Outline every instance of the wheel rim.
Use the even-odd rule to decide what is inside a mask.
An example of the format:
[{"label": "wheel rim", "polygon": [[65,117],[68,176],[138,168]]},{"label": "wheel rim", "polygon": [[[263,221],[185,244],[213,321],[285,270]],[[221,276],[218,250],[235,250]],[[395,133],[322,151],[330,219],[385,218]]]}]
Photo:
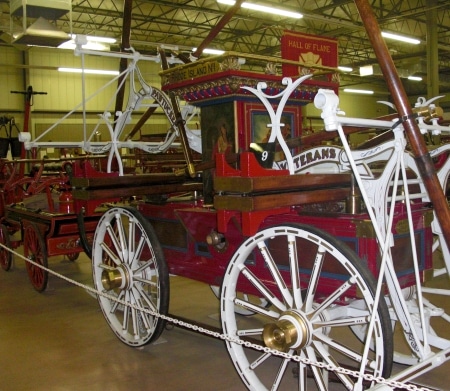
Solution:
[{"label": "wheel rim", "polygon": [[[26,226],[24,233],[24,257],[44,267],[48,268],[48,261],[45,243],[41,234],[36,225],[32,224]],[[31,283],[38,292],[42,292],[46,289],[48,281],[48,272],[40,267],[30,263],[31,262],[26,262],[26,268]]]},{"label": "wheel rim", "polygon": [[[11,269],[13,257],[12,258],[12,253],[6,249],[2,247],[0,247],[0,264],[3,270],[8,271]],[[3,225],[0,225],[0,243],[8,248],[11,248],[10,238],[9,237],[9,233],[5,225],[1,224]]]},{"label": "wheel rim", "polygon": [[[368,323],[373,302],[374,278],[353,251],[331,236],[315,228],[301,225],[287,225],[265,229],[246,241],[236,252],[226,272],[222,288],[221,305],[222,326],[226,334],[233,338],[248,339],[255,343],[280,351],[298,355],[313,362],[342,366],[358,371],[364,345],[352,331],[352,327]],[[328,390],[336,386],[335,381],[342,383],[347,389],[352,389],[356,379],[340,374],[329,375],[324,369],[306,365],[227,341],[227,349],[240,376],[249,389],[319,389]],[[388,376],[392,365],[392,331],[389,324],[389,314],[383,298],[376,314],[375,330],[365,371],[375,376]],[[242,291],[262,295],[272,304],[268,309],[245,301]],[[239,317],[235,310],[236,306],[252,309],[257,315],[248,318]],[[264,261],[264,271],[260,265],[255,273],[251,266],[259,260]]]},{"label": "wheel rim", "polygon": [[[169,295],[169,283],[168,272],[160,245],[150,224],[136,210],[125,208],[113,208],[106,212],[100,220],[95,233],[93,249],[93,276],[96,289],[124,302],[155,312],[167,315]],[[109,298],[99,295],[98,299],[105,318],[113,331],[120,340],[130,346],[141,346],[158,338],[164,327],[164,321],[158,317],[125,305],[120,304]]]}]

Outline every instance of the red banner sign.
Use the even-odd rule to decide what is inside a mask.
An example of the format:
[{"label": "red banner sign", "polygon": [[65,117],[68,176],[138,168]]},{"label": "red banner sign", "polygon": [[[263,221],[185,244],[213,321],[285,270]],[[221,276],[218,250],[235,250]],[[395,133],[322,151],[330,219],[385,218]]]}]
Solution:
[{"label": "red banner sign", "polygon": [[337,67],[338,63],[338,56],[337,39],[327,38],[317,36],[298,33],[286,30],[281,38],[281,58],[301,62],[302,66],[283,64],[283,76],[298,76],[307,73],[309,68],[324,66],[325,67]]}]

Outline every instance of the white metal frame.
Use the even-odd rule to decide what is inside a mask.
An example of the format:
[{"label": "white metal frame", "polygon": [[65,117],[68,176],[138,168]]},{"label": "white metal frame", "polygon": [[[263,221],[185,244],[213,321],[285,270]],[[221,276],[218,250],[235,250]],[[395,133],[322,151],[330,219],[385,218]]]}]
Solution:
[{"label": "white metal frame", "polygon": [[[421,296],[424,290],[421,283],[419,267],[415,249],[414,230],[412,224],[411,202],[413,198],[429,199],[420,178],[411,182],[420,184],[421,194],[409,194],[408,185],[403,187],[405,194],[400,197],[388,197],[388,191],[390,187],[393,194],[397,194],[398,187],[404,184],[399,178],[406,178],[406,168],[412,169],[419,174],[413,157],[405,150],[406,142],[403,128],[399,122],[369,120],[344,117],[339,108],[339,99],[332,90],[319,90],[315,100],[316,108],[321,108],[326,130],[337,130],[343,146],[342,163],[339,167],[343,168],[347,163],[354,175],[374,228],[381,251],[382,259],[377,287],[377,298],[382,294],[382,285],[384,276],[390,292],[389,300],[392,307],[393,319],[401,323],[405,335],[415,359],[409,360],[415,365],[390,378],[396,381],[409,381],[432,368],[444,363],[450,350],[450,340],[436,335],[429,323],[431,316],[441,316],[449,322],[449,316]],[[414,257],[414,268],[416,280],[414,300],[406,300],[395,273],[393,260],[390,251],[393,241],[392,229],[394,204],[399,201],[405,203],[409,222],[410,239]],[[343,128],[345,126],[375,127],[381,129],[393,129],[394,140],[387,142],[372,149],[361,151],[352,151],[347,141]],[[388,160],[383,172],[377,179],[367,173],[368,163],[381,157]],[[442,132],[450,132],[450,127],[440,126],[435,119],[431,124],[426,124],[419,118],[418,122],[422,133],[429,132],[435,134]],[[433,223],[433,232],[439,236],[447,267],[447,272],[450,272],[449,265],[448,251],[436,218]],[[450,164],[447,160],[438,174],[442,187],[446,183]],[[434,155],[447,151],[449,147],[444,145]],[[433,354],[431,347],[440,351]],[[366,343],[366,352],[370,349]],[[444,290],[446,295],[450,291]],[[365,370],[361,366],[361,373]],[[369,327],[373,327],[372,321]]]},{"label": "white metal frame", "polygon": [[[441,365],[450,358],[450,339],[437,336],[430,324],[430,317],[439,315],[450,323],[450,316],[422,296],[423,292],[450,295],[450,289],[427,289],[422,286],[412,222],[411,200],[419,198],[429,202],[428,196],[414,159],[406,150],[407,143],[402,125],[397,118],[391,121],[354,118],[346,117],[339,107],[339,99],[333,90],[319,89],[314,101],[315,106],[322,111],[321,117],[324,121],[326,131],[338,131],[343,147],[316,147],[316,151],[333,148],[333,158],[311,163],[298,168],[293,161],[300,161],[299,156],[294,159],[282,136],[280,119],[286,102],[294,89],[308,77],[303,77],[294,82],[286,77],[282,83],[288,86],[284,91],[275,96],[266,95],[263,91],[265,84],[261,83],[255,88],[243,87],[255,94],[265,106],[272,122],[267,126],[273,128],[268,142],[278,140],[286,157],[286,161],[274,163],[274,168],[287,168],[291,174],[309,172],[352,172],[354,176],[373,226],[382,257],[375,299],[375,309],[382,294],[384,278],[389,290],[388,301],[391,307],[392,320],[400,323],[412,354],[411,356],[395,354],[396,361],[412,365],[389,379],[404,382],[410,381],[433,368]],[[392,228],[396,201],[405,203],[407,212],[416,283],[412,295],[403,292],[394,268],[394,261],[390,250],[394,243]],[[367,150],[351,151],[343,126],[351,126],[392,130],[394,136],[393,140]],[[440,126],[437,118],[427,123],[419,116],[417,121],[422,134],[429,133],[433,135],[450,132],[450,127]],[[450,276],[450,255],[439,224],[435,215],[432,225],[433,233],[437,235],[442,249],[446,266],[446,271]],[[442,187],[445,188],[450,170],[450,157],[438,171],[438,177]],[[375,161],[386,161],[383,171],[377,178],[370,170],[369,164]],[[434,106],[433,101],[440,97],[436,97],[427,101],[421,97],[415,107]],[[417,174],[417,178],[406,183],[399,178],[407,178],[406,169],[411,169]],[[443,145],[430,153],[433,157],[450,150],[450,145]],[[410,194],[407,187],[412,184],[420,184],[420,193]],[[393,197],[388,196],[389,189],[395,194],[401,185],[405,195]],[[269,99],[280,99],[276,113],[269,103]],[[365,347],[363,364],[370,348],[368,337]],[[362,390],[362,375],[354,390]],[[369,336],[373,332],[374,318],[369,325]],[[360,376],[365,372],[365,366],[361,363]],[[440,269],[436,274],[445,273]]]},{"label": "white metal frame", "polygon": [[[111,172],[111,167],[114,157],[118,163],[119,175],[123,175],[123,165],[120,153],[120,148],[137,148],[152,154],[165,152],[169,147],[175,147],[181,145],[175,141],[179,134],[176,114],[171,102],[165,93],[159,89],[147,84],[142,76],[138,66],[138,61],[145,61],[160,62],[160,56],[152,56],[142,55],[131,48],[128,53],[103,52],[83,49],[80,47],[85,43],[84,36],[77,36],[75,54],[81,57],[81,65],[84,70],[84,55],[91,55],[122,58],[130,60],[127,68],[120,74],[106,83],[98,90],[90,96],[86,96],[86,82],[84,73],[82,73],[82,101],[68,113],[48,128],[38,137],[31,141],[31,133],[21,132],[18,139],[23,142],[26,150],[51,147],[58,148],[82,148],[85,152],[93,154],[108,154],[107,172]],[[147,142],[128,140],[121,140],[126,124],[130,123],[132,113],[139,108],[152,106],[161,107],[168,119],[170,127],[165,138],[162,142]],[[45,136],[81,108],[83,119],[83,140],[70,142],[41,141]],[[97,124],[91,133],[87,135],[86,104],[109,86],[117,82],[121,80],[119,87],[109,101],[107,107],[99,117]],[[116,121],[110,111],[114,103],[119,90],[128,80],[129,84],[128,101],[124,112],[116,112]],[[201,154],[201,139],[199,130],[192,130],[186,127],[187,138],[190,147]],[[198,112],[193,106],[185,105],[180,109],[182,118],[185,123],[189,122]],[[93,141],[96,132],[101,124],[105,124],[109,132],[110,140],[106,141]]]}]

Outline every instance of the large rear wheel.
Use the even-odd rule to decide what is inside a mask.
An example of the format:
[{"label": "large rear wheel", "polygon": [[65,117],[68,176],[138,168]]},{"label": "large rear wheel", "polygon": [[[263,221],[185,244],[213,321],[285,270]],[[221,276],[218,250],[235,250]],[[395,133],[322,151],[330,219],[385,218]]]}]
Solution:
[{"label": "large rear wheel", "polygon": [[[306,362],[298,362],[288,358],[244,346],[239,343],[227,341],[227,348],[236,369],[247,387],[253,390],[277,389],[302,390],[310,389],[329,390],[342,389],[335,383],[341,383],[344,389],[352,390],[357,379],[346,374],[329,373],[323,365],[339,366],[358,371],[363,361],[365,372],[377,376],[389,376],[392,364],[393,340],[388,311],[385,301],[381,298],[377,312],[373,311],[375,280],[361,259],[346,245],[327,233],[313,227],[297,224],[291,224],[264,229],[243,243],[235,253],[226,272],[221,292],[221,316],[224,333],[231,337],[253,342],[282,352],[300,356]],[[367,339],[367,325],[375,315],[375,326],[370,342],[369,357],[365,361],[362,354]],[[256,313],[251,317],[241,317],[236,310],[236,305]],[[248,298],[253,295],[266,299],[271,305],[267,308]],[[355,336],[354,328],[365,335]],[[306,360],[321,364],[322,368],[311,364]],[[372,385],[364,382],[364,389]]]}]

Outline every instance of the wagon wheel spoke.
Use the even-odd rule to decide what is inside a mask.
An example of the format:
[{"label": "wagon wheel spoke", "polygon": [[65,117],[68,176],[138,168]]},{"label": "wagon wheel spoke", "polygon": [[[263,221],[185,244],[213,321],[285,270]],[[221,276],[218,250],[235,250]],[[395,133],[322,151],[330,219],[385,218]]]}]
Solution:
[{"label": "wagon wheel spoke", "polygon": [[158,315],[164,315],[168,313],[169,290],[169,275],[161,247],[151,224],[134,209],[122,207],[114,207],[106,212],[99,221],[95,234],[92,255],[94,284],[97,290],[105,293],[109,297],[98,296],[99,303],[103,312],[104,316],[112,330],[121,341],[130,346],[141,346],[157,339],[164,329],[164,322]]},{"label": "wagon wheel spoke", "polygon": [[[328,389],[326,376],[325,375],[320,369],[318,366],[311,366],[311,371],[313,375],[314,380],[317,386],[318,390],[323,391],[321,390],[326,390]],[[306,354],[307,358],[313,362],[318,362],[318,358],[314,350],[310,347],[309,347],[307,348],[306,349]],[[306,375],[304,380],[305,382],[306,380]],[[307,368],[305,365],[305,369]]]},{"label": "wagon wheel spoke", "polygon": [[[308,368],[309,367],[302,362],[299,362],[298,365],[297,369],[298,373],[298,389],[301,391],[306,391],[307,389]],[[305,353],[301,352],[300,356],[304,359],[306,358]]]},{"label": "wagon wheel spoke", "polygon": [[[377,311],[373,311],[375,284],[373,275],[350,248],[332,236],[316,228],[299,224],[286,225],[263,229],[254,236],[246,240],[236,251],[226,271],[221,292],[221,315],[223,331],[231,337],[265,345],[272,349],[300,356],[304,362],[250,348],[246,344],[227,341],[227,348],[237,371],[249,389],[304,390],[333,390],[338,380],[346,389],[352,389],[357,380],[343,374],[329,374],[328,365],[359,369],[362,361],[361,353],[367,340],[371,348],[363,369],[374,376],[389,376],[392,364],[392,332],[389,314],[385,301],[381,299]],[[271,305],[267,308],[246,301],[246,295],[258,295],[265,298]],[[255,316],[242,318],[235,310],[236,305],[251,309]],[[370,339],[366,334],[368,328],[363,326],[375,315],[375,330]],[[353,332],[358,325],[358,336]]]},{"label": "wagon wheel spoke", "polygon": [[281,294],[284,301],[288,306],[292,306],[293,302],[292,297],[288,288],[280,272],[280,271],[273,258],[272,255],[264,242],[259,242],[258,246],[265,263],[269,269],[272,276]]},{"label": "wagon wheel spoke", "polygon": [[300,275],[298,254],[295,236],[289,234],[287,238],[288,242],[289,265],[290,269],[290,276],[292,284],[292,288],[294,303],[294,308],[300,308],[303,304],[301,292]]}]

